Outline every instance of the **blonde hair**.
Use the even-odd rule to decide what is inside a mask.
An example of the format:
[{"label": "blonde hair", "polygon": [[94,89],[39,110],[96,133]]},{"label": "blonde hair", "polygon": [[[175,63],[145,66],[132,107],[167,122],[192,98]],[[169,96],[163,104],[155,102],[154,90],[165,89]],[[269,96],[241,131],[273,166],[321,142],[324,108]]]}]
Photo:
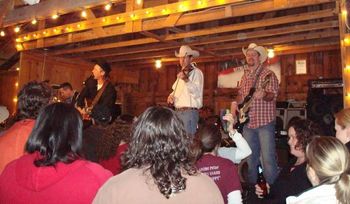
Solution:
[{"label": "blonde hair", "polygon": [[315,137],[307,147],[306,152],[306,156],[308,163],[308,165],[312,167],[320,181],[321,184],[335,184],[336,193],[336,197],[341,204],[350,204],[349,197],[350,199],[350,160],[349,162],[350,156],[348,150],[339,140],[333,137]]},{"label": "blonde hair", "polygon": [[342,129],[347,128],[345,127],[350,127],[350,108],[345,108],[347,109],[344,109],[335,114],[335,118],[338,125],[342,127]]}]

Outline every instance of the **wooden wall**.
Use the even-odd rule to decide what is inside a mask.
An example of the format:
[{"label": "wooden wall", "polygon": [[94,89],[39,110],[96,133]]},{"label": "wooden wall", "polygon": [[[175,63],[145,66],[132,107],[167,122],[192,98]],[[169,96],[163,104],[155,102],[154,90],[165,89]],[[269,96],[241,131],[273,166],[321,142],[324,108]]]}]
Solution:
[{"label": "wooden wall", "polygon": [[48,80],[52,84],[59,84],[65,82],[70,82],[75,89],[79,89],[82,85],[82,83],[87,77],[91,75],[91,71],[93,67],[93,64],[85,62],[79,61],[74,60],[74,61],[66,59],[55,57],[48,56],[44,53],[26,52],[22,52],[21,55],[20,60],[19,83],[20,87],[29,81],[35,80],[39,81]]},{"label": "wooden wall", "polygon": [[4,72],[0,73],[0,105],[6,106],[11,114],[13,114],[14,113],[16,108],[16,104],[14,100],[16,97],[18,90],[18,71],[6,71],[8,72]]},{"label": "wooden wall", "polygon": [[[328,51],[300,54],[280,56],[281,70],[281,81],[278,99],[280,101],[291,99],[299,101],[306,101],[308,89],[308,80],[322,78],[341,78],[341,73],[340,54],[338,49],[332,51]],[[166,99],[171,91],[171,87],[176,78],[176,74],[180,69],[175,65],[168,65],[157,71],[151,64],[148,68],[135,68],[140,76],[138,84],[133,84],[132,88],[124,83],[124,90],[127,86],[130,91],[124,91],[125,99],[127,106],[124,110],[128,113],[137,115],[142,112],[146,108],[152,105],[166,105]],[[212,108],[217,115],[222,108],[228,108],[232,99],[236,97],[237,90],[233,89],[226,89],[216,88],[217,84],[217,76],[219,68],[219,62],[207,62],[205,63],[199,63],[198,66],[203,72],[205,77],[204,92],[204,105]],[[295,71],[295,59],[307,59],[307,74],[297,75]]]},{"label": "wooden wall", "polygon": [[[158,70],[152,65],[140,68],[136,67],[122,67],[116,66],[112,67],[111,78],[116,87],[118,94],[117,102],[122,104],[122,112],[130,114],[137,115],[144,111],[148,107],[154,105],[166,105],[166,99],[171,91],[171,87],[176,78],[179,67],[175,64],[169,64]],[[14,72],[8,72],[0,75],[0,104],[4,104],[10,107],[11,111],[15,109],[13,99],[16,94],[17,90],[14,85],[18,77],[19,83],[19,87],[23,84],[31,80],[50,80],[50,83],[61,83],[67,81],[71,83],[75,89],[80,90],[83,82],[91,73],[93,64],[79,61],[73,61],[65,59],[47,56],[41,53],[23,52],[21,56],[19,76]],[[342,77],[339,50],[318,52],[302,54],[280,56],[281,70],[282,75],[279,95],[278,100],[283,100],[292,99],[304,101],[306,100],[308,88],[307,82],[309,79]],[[217,88],[217,77],[220,62],[205,62],[198,63],[198,67],[203,71],[205,77],[204,92],[204,105],[212,108],[216,114],[223,108],[228,108],[231,101],[235,98],[237,90],[233,89],[225,89]],[[307,74],[301,75],[296,75],[295,70],[295,59],[307,59]]]}]

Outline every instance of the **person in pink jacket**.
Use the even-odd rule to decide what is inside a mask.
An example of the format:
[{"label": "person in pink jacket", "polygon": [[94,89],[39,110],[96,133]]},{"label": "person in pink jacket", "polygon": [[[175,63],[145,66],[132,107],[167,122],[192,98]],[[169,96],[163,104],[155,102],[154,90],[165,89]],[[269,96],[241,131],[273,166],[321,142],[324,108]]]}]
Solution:
[{"label": "person in pink jacket", "polygon": [[15,123],[0,136],[0,174],[8,163],[18,158],[24,154],[24,146],[34,126],[35,120],[37,118],[39,111],[49,103],[52,95],[50,87],[46,83],[33,81],[24,85],[20,91],[17,96],[18,100],[16,113],[13,122]]},{"label": "person in pink jacket", "polygon": [[54,103],[44,108],[39,115],[34,127],[26,144],[24,149],[29,153],[8,164],[0,176],[0,204],[14,203],[17,204],[31,203],[39,204],[43,203],[60,204],[86,204],[91,203],[97,191],[112,174],[112,173],[99,165],[82,159],[80,152],[82,148],[82,120],[78,111],[73,107],[68,104],[60,103]]}]

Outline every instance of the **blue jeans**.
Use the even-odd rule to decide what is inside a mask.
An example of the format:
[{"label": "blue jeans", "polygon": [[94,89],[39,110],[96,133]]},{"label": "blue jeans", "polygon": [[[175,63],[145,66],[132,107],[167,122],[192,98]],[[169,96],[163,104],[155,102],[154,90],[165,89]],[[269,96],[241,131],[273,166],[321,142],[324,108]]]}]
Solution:
[{"label": "blue jeans", "polygon": [[[268,124],[254,129],[249,128],[245,125],[243,129],[243,135],[252,150],[252,154],[247,158],[248,168],[248,182],[252,184],[256,184],[257,178],[257,165],[262,164],[264,171],[264,176],[266,180],[269,184],[272,184],[276,178],[278,174],[276,159],[275,140],[275,121],[273,121]],[[261,162],[259,161],[261,156]]]},{"label": "blue jeans", "polygon": [[183,111],[176,111],[177,116],[183,121],[184,126],[187,133],[193,136],[196,132],[199,118],[199,115],[198,110],[185,110]]}]

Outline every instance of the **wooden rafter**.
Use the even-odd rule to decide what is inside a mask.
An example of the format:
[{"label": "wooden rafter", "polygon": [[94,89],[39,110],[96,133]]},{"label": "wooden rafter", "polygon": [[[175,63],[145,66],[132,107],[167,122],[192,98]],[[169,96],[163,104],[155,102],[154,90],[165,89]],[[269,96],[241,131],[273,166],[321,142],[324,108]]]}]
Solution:
[{"label": "wooden rafter", "polygon": [[[240,5],[236,6],[232,6],[232,10],[233,16],[237,16],[250,15],[256,13],[265,12],[273,10],[274,11],[295,8],[303,6],[314,5],[330,2],[334,2],[334,0],[311,0],[307,1],[301,0],[290,0],[291,3],[284,5],[274,4],[272,0],[268,0],[266,1],[258,2],[254,2],[250,4]],[[176,26],[185,25],[190,24],[194,22],[203,22],[222,19],[227,18],[225,15],[225,8],[215,8],[217,9],[210,10],[203,12],[191,13],[182,15],[177,21]],[[166,16],[161,18],[157,19],[146,20],[142,22],[142,30],[153,30],[157,29],[164,28],[164,21],[166,20]],[[92,31],[84,31],[86,32],[73,33],[73,42],[78,42],[96,39],[97,37],[93,35]],[[67,36],[58,36],[49,39],[45,39],[45,47],[67,44]],[[105,28],[106,32],[106,36],[113,36],[123,34],[125,34],[125,30],[124,25],[118,25]],[[38,48],[35,43],[31,42],[27,42],[23,44],[25,49],[33,49]],[[259,7],[259,10],[253,9],[250,7]],[[146,39],[156,43],[155,40]]]},{"label": "wooden rafter", "polygon": [[0,1],[0,28],[2,27],[4,18],[10,11],[11,10],[13,9],[14,5],[14,0],[2,0],[4,1]]},{"label": "wooden rafter", "polygon": [[[337,21],[327,21],[323,22],[320,22],[301,25],[287,26],[279,28],[268,29],[261,31],[245,32],[243,36],[238,34],[236,35],[227,35],[221,36],[202,39],[200,38],[188,44],[191,46],[206,45],[220,43],[237,41],[242,39],[242,36],[246,40],[257,38],[272,37],[276,35],[282,35],[312,31],[331,28],[338,28],[338,24]],[[84,52],[78,57],[91,58],[100,58],[112,56],[117,56],[124,55],[128,54],[147,53],[155,51],[171,49],[175,49],[179,46],[175,45],[151,44],[153,45],[140,46],[129,48],[118,49],[111,51],[106,52],[88,53]]]},{"label": "wooden rafter", "polygon": [[[35,5],[24,7],[19,8],[14,10],[8,14],[4,20],[4,27],[10,26],[21,23],[27,22],[34,18],[43,19],[47,18],[54,14],[58,12],[58,13],[63,14],[71,12],[78,11],[84,8],[90,8],[111,2],[108,0],[86,0],[82,1],[74,0],[51,0],[47,1]],[[123,0],[115,0],[112,2],[120,2]]]},{"label": "wooden rafter", "polygon": [[[171,34],[165,37],[165,40],[175,40],[182,39],[187,37],[191,37],[208,35],[229,32],[260,27],[262,27],[299,22],[315,19],[323,18],[327,17],[331,17],[335,15],[335,11],[331,9],[324,10],[299,14],[290,15],[276,18],[255,21],[237,24],[218,27],[187,32],[174,34]],[[139,45],[157,42],[158,40],[151,38],[144,38],[142,39],[132,40],[120,42],[101,45],[97,45],[79,48],[67,49],[57,51],[52,53],[55,55],[82,52],[98,50],[114,48],[122,47],[126,46]]]}]

